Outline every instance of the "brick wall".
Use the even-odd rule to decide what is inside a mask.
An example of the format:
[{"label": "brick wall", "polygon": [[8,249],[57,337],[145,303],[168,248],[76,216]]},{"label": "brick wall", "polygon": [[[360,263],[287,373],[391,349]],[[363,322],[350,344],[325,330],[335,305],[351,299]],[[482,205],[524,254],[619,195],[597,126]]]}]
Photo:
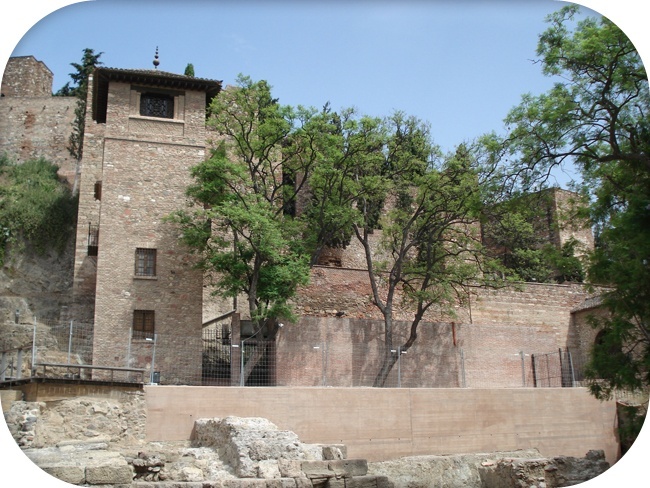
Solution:
[{"label": "brick wall", "polygon": [[[400,360],[402,386],[425,387],[519,387],[533,385],[532,354],[556,353],[560,348],[574,348],[586,326],[572,322],[571,312],[591,296],[582,284],[567,285],[524,283],[498,290],[472,288],[466,304],[456,307],[455,316],[433,312],[419,325],[417,342]],[[276,379],[278,385],[370,386],[378,370],[383,351],[383,318],[371,301],[366,271],[341,268],[315,267],[312,272],[311,284],[301,290],[296,300],[300,318],[296,324],[288,324],[278,333]],[[408,336],[413,315],[406,307],[396,307],[394,331],[394,347],[402,346]],[[395,365],[387,383],[397,385],[397,368]],[[582,364],[584,358],[578,357],[575,363]],[[345,313],[337,318],[337,312]]]}]

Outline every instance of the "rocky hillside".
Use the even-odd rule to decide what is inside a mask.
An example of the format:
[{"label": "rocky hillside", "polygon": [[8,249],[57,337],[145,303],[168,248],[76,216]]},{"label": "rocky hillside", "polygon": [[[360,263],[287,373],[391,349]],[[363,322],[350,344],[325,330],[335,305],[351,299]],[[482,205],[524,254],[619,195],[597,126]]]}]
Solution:
[{"label": "rocky hillside", "polygon": [[[65,308],[70,304],[73,278],[74,248],[74,236],[71,236],[64,252],[60,254],[54,251],[41,255],[27,246],[23,250],[10,252],[10,256],[0,269],[0,342],[9,347],[17,347],[31,341],[31,332],[35,321],[40,324],[57,322],[65,312]],[[20,316],[16,325],[16,310]]]}]

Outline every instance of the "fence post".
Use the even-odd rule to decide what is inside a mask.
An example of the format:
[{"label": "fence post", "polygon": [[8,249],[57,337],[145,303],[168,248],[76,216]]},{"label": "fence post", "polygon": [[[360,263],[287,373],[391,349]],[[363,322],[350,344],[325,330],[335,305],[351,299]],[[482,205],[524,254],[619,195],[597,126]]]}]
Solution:
[{"label": "fence post", "polygon": [[132,326],[129,330],[127,349],[126,362],[125,367],[129,368],[130,366],[131,352],[131,346],[133,339],[133,328]]},{"label": "fence post", "polygon": [[154,333],[153,346],[152,359],[151,366],[150,383],[154,385],[155,367],[155,357],[156,351],[157,335],[159,334]]},{"label": "fence post", "polygon": [[69,329],[69,333],[68,350],[67,363],[70,364],[71,358],[72,339],[73,335],[73,320],[71,320],[70,323]]},{"label": "fence post", "polygon": [[328,362],[327,349],[328,345],[327,342],[322,344],[322,386],[327,386],[327,372]]},{"label": "fence post", "polygon": [[241,346],[240,353],[241,351],[240,360],[240,387],[244,387],[245,386],[245,382],[244,367],[245,367],[244,360],[244,343],[245,339],[241,340]]},{"label": "fence post", "polygon": [[401,356],[402,352],[401,350],[401,346],[398,346],[397,350],[398,358],[398,382],[397,384],[398,388],[401,388]]},{"label": "fence post", "polygon": [[563,349],[559,348],[559,354],[560,374],[560,386],[563,387],[565,386],[565,374],[563,362],[562,357],[562,350]]},{"label": "fence post", "polygon": [[533,378],[533,386],[536,387],[537,387],[537,378],[536,369],[535,354],[532,354],[531,357],[532,370]]},{"label": "fence post", "polygon": [[522,387],[526,387],[525,365],[525,357],[524,352],[522,349],[519,353],[521,358],[522,378]]},{"label": "fence post", "polygon": [[574,367],[572,359],[571,351],[567,348],[567,353],[570,371],[571,377],[571,387],[575,387],[575,374]]},{"label": "fence post", "polygon": [[36,365],[35,367],[36,361],[37,348],[36,343],[36,328],[37,326],[36,321],[36,317],[34,317],[33,339],[32,350],[31,376],[35,376],[36,370]]},{"label": "fence post", "polygon": [[461,347],[460,351],[461,369],[461,379],[462,383],[461,383],[463,388],[466,388],[466,381],[465,364],[465,360],[464,351]]},{"label": "fence post", "polygon": [[7,361],[7,354],[4,350],[1,355],[0,364],[0,381],[5,381],[6,377]]},{"label": "fence post", "polygon": [[18,351],[17,358],[17,366],[16,379],[19,379],[18,380],[22,378],[22,367],[23,353],[23,349],[19,349]]}]

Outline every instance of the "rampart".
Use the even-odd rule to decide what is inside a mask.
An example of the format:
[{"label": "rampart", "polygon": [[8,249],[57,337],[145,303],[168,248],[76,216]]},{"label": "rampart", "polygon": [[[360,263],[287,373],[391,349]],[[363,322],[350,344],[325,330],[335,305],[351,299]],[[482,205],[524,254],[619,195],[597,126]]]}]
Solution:
[{"label": "rampart", "polygon": [[6,153],[12,158],[19,162],[34,158],[44,158],[59,166],[59,174],[73,186],[76,172],[76,163],[67,149],[74,119],[77,97],[52,97],[52,74],[44,64],[31,56],[10,58],[2,80],[2,96],[0,100],[0,154]]}]

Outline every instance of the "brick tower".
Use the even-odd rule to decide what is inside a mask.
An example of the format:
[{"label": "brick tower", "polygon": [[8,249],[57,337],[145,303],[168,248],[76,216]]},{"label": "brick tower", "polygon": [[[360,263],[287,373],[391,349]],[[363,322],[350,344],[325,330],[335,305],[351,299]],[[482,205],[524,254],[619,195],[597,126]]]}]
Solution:
[{"label": "brick tower", "polygon": [[75,262],[74,292],[78,318],[84,309],[88,320],[94,320],[93,364],[97,366],[136,367],[159,372],[161,381],[168,384],[186,383],[201,377],[202,274],[194,268],[191,256],[178,241],[178,230],[164,218],[186,204],[185,190],[190,182],[190,168],[204,159],[206,139],[206,104],[221,90],[221,82],[178,75],[155,70],[134,70],[97,68],[90,79],[81,175]]}]

